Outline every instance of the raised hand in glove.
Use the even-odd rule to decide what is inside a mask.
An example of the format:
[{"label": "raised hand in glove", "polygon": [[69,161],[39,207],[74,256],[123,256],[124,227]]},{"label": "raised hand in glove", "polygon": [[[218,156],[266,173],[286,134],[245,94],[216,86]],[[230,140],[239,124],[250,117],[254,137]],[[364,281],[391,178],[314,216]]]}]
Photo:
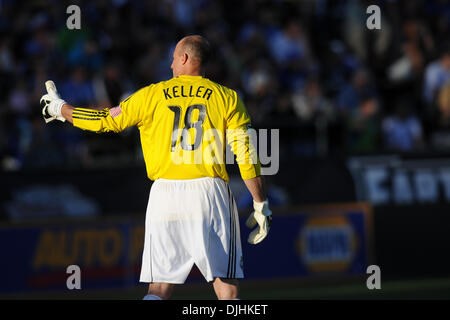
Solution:
[{"label": "raised hand in glove", "polygon": [[40,104],[42,108],[42,112],[44,119],[46,123],[50,122],[54,120],[58,120],[63,122],[67,120],[62,116],[61,110],[62,106],[67,103],[60,98],[55,85],[53,81],[50,80],[45,83],[47,94],[43,95],[40,100]]}]

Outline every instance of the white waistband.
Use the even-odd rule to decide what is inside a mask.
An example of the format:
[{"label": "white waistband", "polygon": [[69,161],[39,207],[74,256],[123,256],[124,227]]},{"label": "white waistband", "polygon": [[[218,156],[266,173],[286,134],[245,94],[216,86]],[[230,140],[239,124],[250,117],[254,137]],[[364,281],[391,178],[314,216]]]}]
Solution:
[{"label": "white waistband", "polygon": [[190,182],[206,180],[213,179],[215,180],[218,179],[225,182],[222,178],[218,177],[199,177],[201,178],[187,179],[169,179],[159,178],[155,180],[155,182],[159,181],[164,182]]}]

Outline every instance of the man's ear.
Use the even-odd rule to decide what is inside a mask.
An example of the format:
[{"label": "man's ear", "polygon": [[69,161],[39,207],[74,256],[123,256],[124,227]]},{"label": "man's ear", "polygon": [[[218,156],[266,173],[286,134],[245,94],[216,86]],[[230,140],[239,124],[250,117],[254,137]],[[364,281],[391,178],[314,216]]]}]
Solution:
[{"label": "man's ear", "polygon": [[183,63],[181,64],[186,64],[187,60],[188,60],[188,56],[187,53],[183,53],[181,62]]}]

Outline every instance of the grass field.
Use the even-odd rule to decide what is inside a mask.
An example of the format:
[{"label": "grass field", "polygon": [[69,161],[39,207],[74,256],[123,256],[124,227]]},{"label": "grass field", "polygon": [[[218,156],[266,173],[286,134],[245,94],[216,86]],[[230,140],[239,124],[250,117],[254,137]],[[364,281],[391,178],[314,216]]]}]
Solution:
[{"label": "grass field", "polygon": [[[432,279],[393,281],[382,282],[382,288],[379,290],[368,290],[364,279],[347,283],[318,284],[306,283],[302,284],[295,281],[277,283],[257,284],[248,284],[244,283],[241,287],[241,299],[293,299],[297,300],[344,299],[450,299],[450,278]],[[204,288],[195,288],[196,297],[200,299],[215,299],[209,287]],[[191,289],[192,292],[181,290],[177,293],[174,293],[174,299],[190,299],[195,289]]]},{"label": "grass field", "polygon": [[[396,299],[450,299],[450,278],[436,278],[432,279],[423,279],[388,281],[382,281],[381,290],[368,290],[364,279],[354,280],[343,282],[310,283],[296,279],[277,281],[254,282],[242,281],[241,286],[241,299],[250,300],[272,299],[295,300],[355,300],[362,299],[366,300],[381,299],[391,300]],[[80,290],[55,293],[2,295],[0,299],[119,299],[141,299],[145,294],[145,285],[134,288],[115,290],[103,290],[99,291],[87,290]],[[204,300],[216,299],[211,286],[203,282],[202,284],[187,284],[183,286],[177,286],[172,299],[181,300]]]}]

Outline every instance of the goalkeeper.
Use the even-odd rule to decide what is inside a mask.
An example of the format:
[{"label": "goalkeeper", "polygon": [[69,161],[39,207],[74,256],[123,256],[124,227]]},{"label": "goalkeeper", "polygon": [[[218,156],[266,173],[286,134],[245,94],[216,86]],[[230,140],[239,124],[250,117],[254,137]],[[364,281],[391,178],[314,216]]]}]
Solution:
[{"label": "goalkeeper", "polygon": [[[256,245],[268,235],[272,218],[261,174],[261,168],[254,145],[249,140],[250,118],[243,103],[235,91],[214,82],[204,77],[204,67],[210,54],[209,43],[202,36],[187,36],[179,41],[173,53],[172,79],[147,86],[139,90],[115,107],[98,110],[76,107],[67,104],[58,94],[55,84],[51,81],[46,82],[47,93],[40,99],[45,122],[56,120],[69,122],[81,129],[96,132],[119,132],[131,126],[137,126],[140,131],[141,141],[148,178],[154,181],[151,189],[146,213],[145,236],[140,281],[150,283],[146,300],[169,299],[176,284],[183,284],[195,263],[207,281],[211,282],[218,299],[239,299],[238,279],[243,278],[243,262],[237,206],[228,184],[229,178],[223,161],[208,161],[220,159],[225,152],[225,145],[229,144],[236,157],[242,179],[253,197],[254,211],[246,221],[247,228],[255,228],[249,235],[248,242]],[[201,161],[192,161],[199,153]]]}]

